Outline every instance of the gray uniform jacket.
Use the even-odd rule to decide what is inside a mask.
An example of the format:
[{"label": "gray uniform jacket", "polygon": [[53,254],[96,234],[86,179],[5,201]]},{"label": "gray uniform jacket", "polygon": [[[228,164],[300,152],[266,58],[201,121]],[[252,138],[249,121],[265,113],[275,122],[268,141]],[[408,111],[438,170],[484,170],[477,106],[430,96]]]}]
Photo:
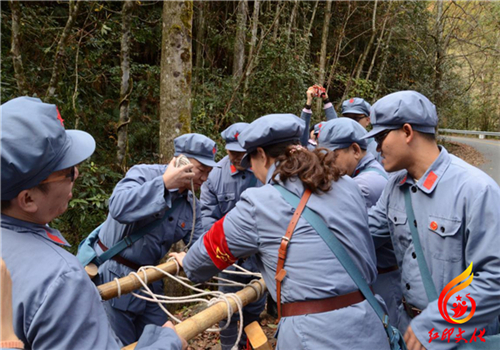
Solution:
[{"label": "gray uniform jacket", "polygon": [[[26,222],[2,214],[2,245],[1,254],[11,275],[12,283],[13,320],[15,334],[25,343],[25,349],[118,349],[122,347],[111,329],[98,292],[76,257],[57,245],[69,246],[60,232],[47,226]],[[142,338],[147,341],[140,348],[144,349],[149,348],[181,349],[181,342],[172,330],[155,326],[149,328]]]},{"label": "gray uniform jacket", "polygon": [[205,232],[209,230],[215,222],[222,218],[226,214],[235,206],[237,201],[240,199],[241,193],[249,187],[262,186],[262,183],[255,178],[255,176],[251,170],[238,171],[231,163],[228,156],[225,156],[211,171],[207,180],[202,184],[200,198],[203,228]]},{"label": "gray uniform jacket", "polygon": [[[136,165],[129,170],[124,178],[116,186],[110,199],[108,218],[100,229],[99,237],[106,247],[111,247],[124,237],[128,233],[153,221],[161,219],[177,197],[181,196],[185,198],[169,216],[161,224],[132,245],[119,254],[126,259],[141,266],[146,265],[156,265],[168,252],[172,244],[182,240],[187,244],[189,240],[193,221],[192,204],[196,200],[196,218],[193,242],[203,233],[200,206],[195,196],[189,191],[180,194],[176,191],[169,191],[165,189],[162,176],[168,165]],[[109,260],[98,268],[102,283],[111,281],[116,277],[128,275],[131,269],[112,260]],[[136,298],[129,294],[111,300],[114,307],[124,311],[140,312],[145,306],[146,301]],[[102,254],[100,247],[96,244],[95,249],[98,254]],[[154,292],[161,292],[161,286],[157,287]]]},{"label": "gray uniform jacket", "polygon": [[[184,260],[184,271],[192,281],[204,281],[239,258],[256,254],[257,263],[271,295],[276,300],[275,276],[279,245],[293,214],[294,210],[270,183],[259,188],[250,188],[243,193],[235,208],[219,221],[190,249]],[[381,322],[366,300],[352,306],[328,312],[282,318],[277,329],[278,349],[388,349],[387,337]],[[358,289],[332,252],[317,233],[304,218],[300,218],[292,237],[284,267],[288,273],[282,283],[282,303],[326,298],[351,292]],[[368,232],[366,211],[363,197],[356,183],[347,176],[332,184],[332,190],[324,194],[311,196],[308,206],[322,217],[330,228],[335,228],[340,232],[337,236],[360,269],[370,285],[376,278],[375,254],[373,244]],[[301,197],[304,188],[300,181],[287,181],[285,187]],[[273,165],[268,172],[267,184],[275,168]]]},{"label": "gray uniform jacket", "polygon": [[[457,345],[454,340],[459,328],[465,331],[461,336],[469,340],[477,327],[476,337],[481,329],[492,329],[500,312],[500,188],[493,180],[481,171],[447,152],[445,148],[440,147],[440,155],[416,184],[404,170],[391,177],[385,190],[376,206],[372,207],[369,211],[370,230],[375,240],[376,246],[391,236],[394,246],[395,254],[402,273],[401,283],[405,300],[424,311],[409,323],[422,344],[429,344],[429,333],[432,328],[441,335],[445,329],[455,327],[455,332],[450,343],[440,338],[432,341],[432,349],[451,349]],[[470,285],[458,293],[463,297],[468,293],[475,299],[477,307],[473,317],[464,324],[451,324],[444,320],[440,313],[437,299],[429,304],[416,257],[405,206],[404,186],[409,186],[423,252],[438,295],[448,283],[458,276],[473,262],[474,277]],[[403,332],[411,319],[402,310],[400,327]],[[447,309],[451,311],[457,295],[454,295],[449,299]]]}]

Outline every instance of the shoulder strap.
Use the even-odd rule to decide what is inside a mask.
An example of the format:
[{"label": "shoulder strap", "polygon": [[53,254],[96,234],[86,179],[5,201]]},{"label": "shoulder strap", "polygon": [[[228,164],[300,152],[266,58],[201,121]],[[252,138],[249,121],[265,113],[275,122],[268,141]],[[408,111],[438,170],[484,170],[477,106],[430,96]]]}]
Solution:
[{"label": "shoulder strap", "polygon": [[140,228],[131,234],[126,236],[102,254],[96,257],[97,266],[110,259],[121,252],[126,248],[131,246],[145,235],[150,232],[161,224],[178,206],[183,200],[183,197],[178,197],[173,203],[171,208],[164,213],[163,217],[159,220],[155,220]]},{"label": "shoulder strap", "polygon": [[415,251],[420,272],[429,302],[431,302],[438,299],[436,290],[423,253],[419,237],[417,226],[417,221],[416,221],[412,205],[411,196],[409,189],[409,186],[405,186],[404,192],[405,204],[408,219],[408,223],[412,236],[413,244],[415,248]]},{"label": "shoulder strap", "polygon": [[[287,253],[287,249],[296,226],[311,194],[311,190],[307,189],[300,200],[300,203],[297,196],[297,205],[295,205],[296,209],[288,226],[285,236],[282,237],[281,242],[278,253],[278,260],[275,277],[276,283],[278,321],[281,317],[281,283],[286,275],[286,271],[284,268]],[[276,187],[281,193],[280,188]]]},{"label": "shoulder strap", "polygon": [[369,171],[376,172],[378,173],[386,179],[388,179],[387,173],[386,173],[380,169],[375,167],[368,167],[359,172],[361,173]]},{"label": "shoulder strap", "polygon": [[[306,207],[303,213],[304,217],[318,233],[333,252],[354,281],[358,287],[375,311],[384,324],[385,326],[388,322],[388,316],[383,311],[383,310],[374,296],[370,288],[358,268],[352,260],[343,246],[336,236],[330,230],[319,216],[310,209]],[[280,185],[274,185],[285,199],[294,207],[297,203],[299,198]]]}]

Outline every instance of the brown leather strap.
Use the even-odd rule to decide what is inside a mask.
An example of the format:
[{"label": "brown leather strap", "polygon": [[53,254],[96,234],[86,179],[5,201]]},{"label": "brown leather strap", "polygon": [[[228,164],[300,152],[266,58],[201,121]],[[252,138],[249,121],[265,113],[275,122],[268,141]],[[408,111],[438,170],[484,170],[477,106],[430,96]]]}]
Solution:
[{"label": "brown leather strap", "polygon": [[276,282],[277,304],[278,314],[278,321],[281,317],[281,283],[286,275],[286,270],[283,268],[285,263],[287,253],[287,249],[293,233],[302,213],[311,194],[311,190],[306,189],[300,201],[298,206],[295,210],[291,220],[288,226],[286,233],[282,238],[278,253],[278,261],[277,265],[275,278]]},{"label": "brown leather strap", "polygon": [[393,266],[386,268],[381,268],[377,267],[378,274],[383,274],[398,270],[398,265],[393,265]]},{"label": "brown leather strap", "polygon": [[327,312],[347,307],[365,300],[365,296],[358,290],[357,291],[342,295],[324,299],[303,301],[284,304],[282,306],[282,317],[286,317]]},{"label": "brown leather strap", "polygon": [[[121,264],[137,271],[140,267],[139,265],[128,260],[118,255],[116,255],[111,258],[111,259]],[[98,243],[99,246],[103,251],[104,252],[108,250],[108,248],[98,239],[97,243]]]},{"label": "brown leather strap", "polygon": [[405,298],[403,296],[402,301],[403,305],[405,310],[409,317],[413,319],[414,318],[419,315],[422,311],[423,310],[421,310],[407,302]]}]

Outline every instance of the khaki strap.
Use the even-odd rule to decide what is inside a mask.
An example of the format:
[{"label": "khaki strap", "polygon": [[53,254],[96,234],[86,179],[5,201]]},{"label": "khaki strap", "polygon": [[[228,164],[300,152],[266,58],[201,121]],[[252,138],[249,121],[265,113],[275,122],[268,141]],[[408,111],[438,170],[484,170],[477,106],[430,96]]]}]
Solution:
[{"label": "khaki strap", "polygon": [[311,194],[311,190],[306,189],[302,197],[298,206],[295,210],[291,220],[288,226],[285,236],[282,237],[281,242],[278,253],[278,261],[275,278],[276,282],[277,301],[278,317],[278,322],[281,317],[281,283],[286,275],[286,271],[284,268],[287,253],[287,249],[296,226],[304,209]]}]

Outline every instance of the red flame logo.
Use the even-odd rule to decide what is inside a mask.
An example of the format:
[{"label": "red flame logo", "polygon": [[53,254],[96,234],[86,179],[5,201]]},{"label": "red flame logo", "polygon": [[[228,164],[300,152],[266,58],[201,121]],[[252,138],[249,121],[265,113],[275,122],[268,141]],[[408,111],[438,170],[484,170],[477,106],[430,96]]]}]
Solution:
[{"label": "red flame logo", "polygon": [[[461,324],[466,322],[472,318],[476,308],[475,300],[467,294],[466,297],[471,303],[471,309],[469,315],[462,319],[457,319],[453,317],[460,317],[464,315],[468,308],[465,300],[461,301],[461,296],[457,295],[457,302],[453,304],[453,308],[454,314],[451,318],[448,313],[447,307],[448,300],[456,293],[464,289],[471,284],[473,278],[472,269],[473,263],[471,262],[469,266],[465,271],[448,283],[441,293],[438,300],[438,305],[440,313],[447,322],[454,324]],[[464,283],[459,284],[460,282]]]}]

